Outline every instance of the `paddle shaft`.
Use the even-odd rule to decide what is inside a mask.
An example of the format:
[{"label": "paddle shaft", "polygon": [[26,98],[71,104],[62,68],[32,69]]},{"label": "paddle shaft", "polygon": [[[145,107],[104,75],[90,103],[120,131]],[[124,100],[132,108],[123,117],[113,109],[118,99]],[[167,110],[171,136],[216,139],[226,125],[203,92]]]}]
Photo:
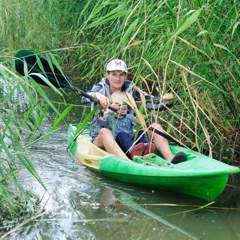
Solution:
[{"label": "paddle shaft", "polygon": [[[100,104],[99,100],[98,99],[93,97],[85,92],[78,88],[73,86],[73,90],[80,95],[81,95],[87,98],[92,102],[97,103],[95,104]],[[109,106],[108,109],[110,109],[110,110],[123,116],[126,117],[132,121],[138,124],[140,124],[140,122],[137,118],[132,115],[128,114],[126,114],[119,112],[119,110],[111,106]]]}]

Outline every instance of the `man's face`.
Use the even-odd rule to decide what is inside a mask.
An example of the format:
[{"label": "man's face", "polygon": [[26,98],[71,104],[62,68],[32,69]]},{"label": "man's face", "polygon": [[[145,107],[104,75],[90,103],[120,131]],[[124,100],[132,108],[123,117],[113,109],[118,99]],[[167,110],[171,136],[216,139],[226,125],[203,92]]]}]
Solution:
[{"label": "man's face", "polygon": [[122,87],[127,77],[127,73],[124,72],[119,70],[114,70],[116,71],[112,71],[107,73],[107,77],[109,81],[110,85],[110,88],[115,91],[116,90],[122,90]]}]

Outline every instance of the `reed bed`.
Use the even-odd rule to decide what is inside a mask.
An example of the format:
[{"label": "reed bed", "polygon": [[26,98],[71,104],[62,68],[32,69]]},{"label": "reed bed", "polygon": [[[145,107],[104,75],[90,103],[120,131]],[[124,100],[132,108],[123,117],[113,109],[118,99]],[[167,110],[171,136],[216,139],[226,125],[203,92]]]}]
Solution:
[{"label": "reed bed", "polygon": [[[4,0],[0,2],[0,57],[1,61],[0,76],[5,85],[13,86],[9,79],[18,84],[30,98],[30,105],[24,119],[20,122],[14,107],[10,105],[6,115],[6,107],[17,86],[15,86],[1,98],[1,116],[4,120],[1,124],[1,138],[2,150],[7,156],[1,159],[1,185],[6,187],[7,179],[15,180],[14,176],[15,171],[11,166],[18,159],[41,182],[30,162],[20,151],[18,154],[8,151],[8,146],[4,146],[4,138],[13,125],[16,131],[10,131],[9,137],[15,143],[11,146],[13,150],[18,147],[23,128],[27,127],[31,133],[27,141],[20,141],[24,153],[26,145],[30,144],[41,123],[49,109],[56,115],[55,128],[66,116],[73,106],[64,99],[64,93],[60,98],[67,107],[67,111],[58,111],[38,85],[26,84],[26,79],[20,78],[15,74],[13,63],[15,53],[20,49],[26,48],[45,56],[50,52],[54,55],[64,71],[74,85],[79,86],[83,90],[89,89],[91,85],[99,81],[105,74],[106,63],[113,58],[121,58],[126,61],[129,66],[129,78],[145,90],[155,95],[160,96],[167,92],[173,92],[176,100],[173,107],[164,113],[148,112],[149,119],[157,121],[164,125],[169,133],[183,143],[201,152],[207,148],[210,155],[216,150],[224,153],[224,149],[230,149],[229,162],[239,157],[240,147],[240,100],[239,82],[240,70],[239,66],[240,34],[240,2],[235,0],[225,1],[180,1],[164,0],[160,1],[136,0],[117,2],[110,0],[84,1],[30,0],[26,1]],[[10,201],[9,194],[1,190],[1,207]],[[45,107],[36,100],[38,95],[51,107]],[[27,196],[16,181],[16,186],[23,196]],[[36,107],[38,111],[34,118],[31,113]],[[28,123],[35,119],[33,125]],[[16,211],[10,208],[11,214]],[[221,154],[218,159],[224,159]],[[6,171],[2,169],[7,164]]]}]

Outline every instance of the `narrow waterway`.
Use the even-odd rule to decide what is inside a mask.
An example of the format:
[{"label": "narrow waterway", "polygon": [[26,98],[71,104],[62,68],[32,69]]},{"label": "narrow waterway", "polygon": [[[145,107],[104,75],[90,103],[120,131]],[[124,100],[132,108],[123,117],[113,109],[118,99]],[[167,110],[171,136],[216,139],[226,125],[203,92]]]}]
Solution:
[{"label": "narrow waterway", "polygon": [[[68,123],[58,127],[49,139],[44,138],[32,146],[28,155],[48,190],[46,190],[24,169],[19,174],[20,181],[24,187],[39,196],[42,212],[30,221],[20,225],[9,234],[6,239],[30,240],[35,239],[51,240],[56,239],[62,240],[79,239],[88,240],[93,239],[103,240],[110,239],[114,240],[131,239],[147,239],[151,240],[160,239],[164,240],[175,239],[213,239],[236,240],[240,237],[240,174],[231,177],[224,193],[213,203],[208,203],[200,199],[180,194],[148,188],[143,188],[133,185],[117,181],[101,176],[81,165],[76,163],[74,158],[67,153],[67,133]],[[74,114],[68,116],[67,121],[80,120],[83,116],[79,109],[73,110]],[[73,102],[80,103],[79,96],[69,94]],[[44,123],[41,130],[44,133],[48,133],[50,127]],[[21,112],[29,106],[21,105],[21,109],[15,109]],[[16,99],[28,99],[24,96],[17,96]]]},{"label": "narrow waterway", "polygon": [[67,145],[67,125],[61,127],[47,140],[43,140],[32,147],[30,158],[48,189],[46,192],[25,170],[20,173],[20,180],[27,188],[40,196],[41,205],[44,210],[40,216],[18,228],[10,235],[10,239],[84,239],[111,239],[115,240],[128,239],[223,239],[238,240],[240,235],[240,174],[236,175],[229,180],[229,185],[220,197],[206,208],[202,208],[207,202],[188,196],[164,191],[138,187],[134,185],[119,182],[99,175],[76,163],[74,157],[68,155],[66,151]]}]

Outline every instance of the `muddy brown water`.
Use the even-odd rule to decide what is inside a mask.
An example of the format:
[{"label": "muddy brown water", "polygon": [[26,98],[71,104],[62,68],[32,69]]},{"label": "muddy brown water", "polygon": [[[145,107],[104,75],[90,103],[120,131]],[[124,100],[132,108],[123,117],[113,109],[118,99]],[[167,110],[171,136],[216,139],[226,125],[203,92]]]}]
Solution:
[{"label": "muddy brown water", "polygon": [[208,203],[196,198],[180,194],[148,188],[144,188],[110,179],[100,175],[75,162],[75,159],[66,152],[67,144],[67,125],[59,127],[49,140],[44,140],[32,147],[30,157],[44,183],[47,187],[47,192],[25,171],[20,172],[20,180],[25,187],[41,197],[41,205],[44,211],[39,217],[21,227],[11,234],[10,238],[19,239],[89,239],[111,239],[115,240],[128,239],[222,239],[239,239],[240,233],[240,175],[235,175],[229,179],[229,184],[222,195],[213,203],[206,208],[201,208]]}]

